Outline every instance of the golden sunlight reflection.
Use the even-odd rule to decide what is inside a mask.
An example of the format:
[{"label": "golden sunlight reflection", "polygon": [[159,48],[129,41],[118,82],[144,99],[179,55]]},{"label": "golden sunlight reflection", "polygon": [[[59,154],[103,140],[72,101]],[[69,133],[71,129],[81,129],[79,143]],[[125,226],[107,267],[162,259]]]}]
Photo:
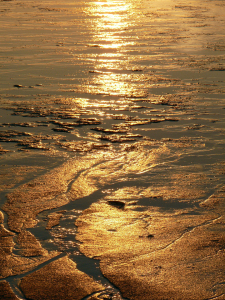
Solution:
[{"label": "golden sunlight reflection", "polygon": [[92,27],[94,34],[94,40],[100,42],[101,47],[108,48],[118,48],[123,45],[128,44],[125,40],[120,37],[121,33],[128,28],[129,24],[129,20],[128,20],[132,6],[132,2],[128,3],[127,1],[98,1],[94,2],[91,2],[86,12],[88,15],[93,17],[93,23]]},{"label": "golden sunlight reflection", "polygon": [[132,61],[128,61],[124,52],[125,48],[129,45],[130,46],[135,44],[135,37],[131,34],[134,23],[136,19],[134,15],[134,1],[122,1],[118,0],[110,1],[99,1],[91,2],[85,12],[91,18],[92,40],[88,46],[91,47],[96,47],[97,52],[94,63],[94,70],[89,70],[93,75],[89,84],[88,93],[127,97],[138,93],[135,84],[127,82],[128,76],[127,74],[128,66]]},{"label": "golden sunlight reflection", "polygon": [[130,94],[135,94],[135,89],[134,85],[128,82],[125,81],[127,81],[127,77],[122,74],[115,74],[112,72],[107,72],[107,73],[100,75],[99,75],[95,78],[95,82],[99,83],[98,84],[97,88],[99,91],[99,87],[101,89],[101,93],[106,94],[108,94],[116,96],[122,96],[124,97],[132,95]]}]

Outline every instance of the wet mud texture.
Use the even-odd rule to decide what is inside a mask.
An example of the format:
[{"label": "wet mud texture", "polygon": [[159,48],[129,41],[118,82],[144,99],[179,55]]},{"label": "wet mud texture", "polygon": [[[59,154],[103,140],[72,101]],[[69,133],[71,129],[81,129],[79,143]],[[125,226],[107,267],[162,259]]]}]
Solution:
[{"label": "wet mud texture", "polygon": [[1,0],[0,5],[0,214],[0,299],[23,299],[142,300],[225,300],[224,236],[225,162],[224,149],[225,113],[225,3],[221,1],[138,1],[134,0],[120,1],[39,1]]},{"label": "wet mud texture", "polygon": [[94,292],[104,290],[104,287],[96,282],[85,274],[77,269],[75,263],[66,257],[65,257],[51,263],[44,267],[40,270],[35,272],[30,275],[26,276],[21,282],[20,286],[25,295],[29,299],[83,299],[83,297]]}]

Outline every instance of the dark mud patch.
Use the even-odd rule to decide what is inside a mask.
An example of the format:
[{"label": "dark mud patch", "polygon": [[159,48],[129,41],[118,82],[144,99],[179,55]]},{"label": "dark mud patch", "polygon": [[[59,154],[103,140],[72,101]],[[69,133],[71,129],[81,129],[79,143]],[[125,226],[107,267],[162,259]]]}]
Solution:
[{"label": "dark mud patch", "polygon": [[125,202],[120,201],[116,200],[109,200],[106,202],[110,205],[120,209],[124,209],[125,207]]}]

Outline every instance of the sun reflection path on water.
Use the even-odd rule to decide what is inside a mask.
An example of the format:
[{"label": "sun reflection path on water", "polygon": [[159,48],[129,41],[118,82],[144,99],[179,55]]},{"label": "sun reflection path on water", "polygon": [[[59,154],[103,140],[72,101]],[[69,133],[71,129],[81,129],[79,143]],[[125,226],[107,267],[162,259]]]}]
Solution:
[{"label": "sun reflection path on water", "polygon": [[137,92],[135,86],[131,83],[127,84],[127,75],[128,63],[130,66],[130,59],[125,55],[124,50],[127,46],[135,45],[135,41],[136,37],[131,36],[130,32],[132,29],[133,23],[135,19],[133,15],[134,11],[135,2],[131,1],[96,1],[90,3],[85,12],[92,21],[91,26],[93,34],[92,39],[89,45],[91,47],[96,47],[97,54],[94,60],[94,66],[93,75],[90,84],[90,91],[95,93],[116,96],[126,96]]},{"label": "sun reflection path on water", "polygon": [[93,22],[92,29],[94,33],[94,40],[98,40],[104,44],[100,44],[104,48],[114,48],[119,49],[122,45],[130,44],[123,40],[120,36],[121,32],[123,32],[128,29],[129,25],[129,16],[131,12],[133,6],[133,2],[121,1],[98,1],[90,3],[92,4],[87,8],[86,12],[89,16],[93,17]]}]

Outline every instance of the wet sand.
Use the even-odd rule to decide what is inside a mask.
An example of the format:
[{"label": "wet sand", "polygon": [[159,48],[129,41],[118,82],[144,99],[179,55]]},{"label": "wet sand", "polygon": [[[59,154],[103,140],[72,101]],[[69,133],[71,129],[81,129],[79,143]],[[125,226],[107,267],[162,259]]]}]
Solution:
[{"label": "wet sand", "polygon": [[225,5],[224,1],[175,1],[171,0],[117,1],[26,1],[0,1],[0,240],[0,299],[93,300],[107,299],[154,300],[196,300],[225,299],[224,236],[225,162],[224,148],[225,118]]}]

